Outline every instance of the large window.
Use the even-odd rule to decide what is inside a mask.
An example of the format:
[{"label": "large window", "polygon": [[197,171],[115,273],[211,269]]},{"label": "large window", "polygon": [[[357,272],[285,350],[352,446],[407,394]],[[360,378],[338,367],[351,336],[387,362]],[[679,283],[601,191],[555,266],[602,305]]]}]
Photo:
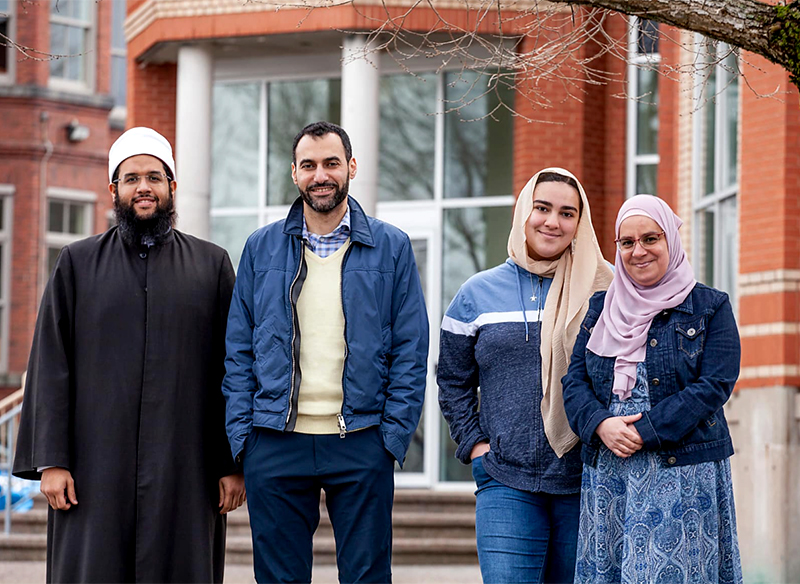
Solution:
[{"label": "large window", "polygon": [[114,98],[114,107],[119,109],[119,116],[123,118],[122,109],[126,107],[126,92],[127,52],[124,34],[124,24],[127,2],[117,0],[111,2],[112,10],[111,49],[111,93]]},{"label": "large window", "polygon": [[13,39],[15,35],[12,29],[14,4],[11,0],[0,0],[0,82],[12,80],[14,57],[14,48],[7,45],[6,39]]},{"label": "large window", "polygon": [[56,260],[61,250],[65,245],[86,237],[93,233],[93,214],[96,197],[94,193],[69,189],[48,189],[48,210],[46,239],[47,257],[47,273],[50,274],[55,266]]},{"label": "large window", "polygon": [[93,36],[95,16],[95,2],[83,0],[50,0],[50,54],[62,56],[50,60],[50,83],[60,88],[84,90],[90,89],[94,83],[92,67],[94,50],[94,41]]},{"label": "large window", "polygon": [[[442,314],[462,283],[474,273],[503,262],[507,258],[506,245],[514,201],[512,178],[512,117],[502,105],[513,107],[514,91],[505,89],[484,94],[487,82],[474,72],[420,72],[381,75],[380,84],[379,173],[378,217],[405,230],[411,238],[426,298],[432,330],[438,331]],[[299,196],[290,174],[292,138],[305,124],[322,119],[339,122],[341,105],[341,81],[337,78],[317,78],[313,80],[269,80],[217,82],[214,88],[212,139],[211,239],[227,249],[237,265],[246,237],[259,226],[286,216],[287,206]],[[453,458],[455,448],[436,404],[435,371],[438,346],[433,334],[426,409],[410,448],[400,482],[417,485],[439,482],[471,481],[470,469]]]},{"label": "large window", "polygon": [[738,269],[738,213],[737,208],[738,172],[739,74],[737,55],[726,45],[703,40],[701,53],[707,65],[704,75],[698,80],[696,97],[699,107],[694,116],[694,148],[693,181],[695,218],[693,227],[694,231],[693,264],[699,280],[709,285],[725,290],[735,299],[736,295],[736,276]]},{"label": "large window", "polygon": [[628,93],[627,134],[627,197],[643,193],[657,195],[657,174],[660,157],[658,151],[658,141],[659,123],[658,114],[659,92],[659,32],[658,23],[633,16],[629,38]]},{"label": "large window", "polygon": [[14,186],[0,184],[0,372],[5,374],[8,370],[8,354],[10,294],[11,270],[11,255],[12,205],[14,190]]}]

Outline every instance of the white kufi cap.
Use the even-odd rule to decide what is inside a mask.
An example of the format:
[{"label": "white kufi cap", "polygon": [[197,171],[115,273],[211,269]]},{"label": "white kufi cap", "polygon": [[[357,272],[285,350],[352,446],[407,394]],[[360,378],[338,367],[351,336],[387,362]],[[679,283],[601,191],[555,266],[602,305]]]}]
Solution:
[{"label": "white kufi cap", "polygon": [[171,144],[162,135],[150,128],[144,127],[134,127],[123,133],[112,145],[109,152],[109,183],[113,180],[113,173],[123,161],[130,157],[143,154],[153,156],[165,163],[172,173],[172,178],[176,180],[175,165]]}]

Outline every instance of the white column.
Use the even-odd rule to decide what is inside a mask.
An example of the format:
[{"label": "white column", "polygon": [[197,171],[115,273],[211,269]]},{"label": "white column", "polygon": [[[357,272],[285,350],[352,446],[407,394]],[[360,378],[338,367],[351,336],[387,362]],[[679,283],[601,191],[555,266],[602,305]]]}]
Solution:
[{"label": "white column", "polygon": [[367,213],[374,216],[378,197],[379,131],[379,84],[378,55],[370,51],[364,35],[350,35],[345,37],[342,55],[342,99],[341,124],[350,137],[358,167],[356,179],[352,182],[350,192],[362,206]]},{"label": "white column", "polygon": [[205,239],[209,237],[211,143],[212,95],[212,80],[213,60],[209,49],[198,46],[181,46],[178,52],[176,131],[176,170],[178,187],[176,195],[176,208],[179,216],[177,227],[182,231]]}]

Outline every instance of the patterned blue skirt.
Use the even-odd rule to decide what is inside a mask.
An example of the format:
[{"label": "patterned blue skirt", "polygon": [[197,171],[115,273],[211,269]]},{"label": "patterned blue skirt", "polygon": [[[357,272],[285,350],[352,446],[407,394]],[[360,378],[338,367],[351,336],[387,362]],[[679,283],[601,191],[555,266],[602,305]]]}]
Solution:
[{"label": "patterned blue skirt", "polygon": [[[626,459],[619,458],[602,445],[596,467],[584,466],[582,482],[579,536],[575,578],[576,583],[674,584],[685,583],[743,583],[737,536],[730,464],[729,460],[666,468],[656,453],[640,451]],[[629,415],[649,410],[650,406],[645,366],[640,363],[637,368],[637,383],[630,398],[622,403],[615,395],[609,408],[615,416]]]}]

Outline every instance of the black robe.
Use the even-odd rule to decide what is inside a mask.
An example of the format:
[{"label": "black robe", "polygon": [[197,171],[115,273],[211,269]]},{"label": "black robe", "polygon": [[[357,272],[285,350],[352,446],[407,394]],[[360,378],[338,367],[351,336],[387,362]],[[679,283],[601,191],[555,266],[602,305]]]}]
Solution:
[{"label": "black robe", "polygon": [[32,348],[13,473],[22,478],[39,479],[38,467],[57,466],[71,470],[79,504],[66,511],[49,511],[48,523],[47,581],[55,582],[222,582],[226,523],[218,511],[218,478],[235,472],[224,428],[224,399],[220,388],[224,370],[226,320],[235,276],[226,251],[212,244],[174,230],[162,244],[149,248],[126,245],[115,227],[103,234],[71,244],[61,252],[41,303]]}]

